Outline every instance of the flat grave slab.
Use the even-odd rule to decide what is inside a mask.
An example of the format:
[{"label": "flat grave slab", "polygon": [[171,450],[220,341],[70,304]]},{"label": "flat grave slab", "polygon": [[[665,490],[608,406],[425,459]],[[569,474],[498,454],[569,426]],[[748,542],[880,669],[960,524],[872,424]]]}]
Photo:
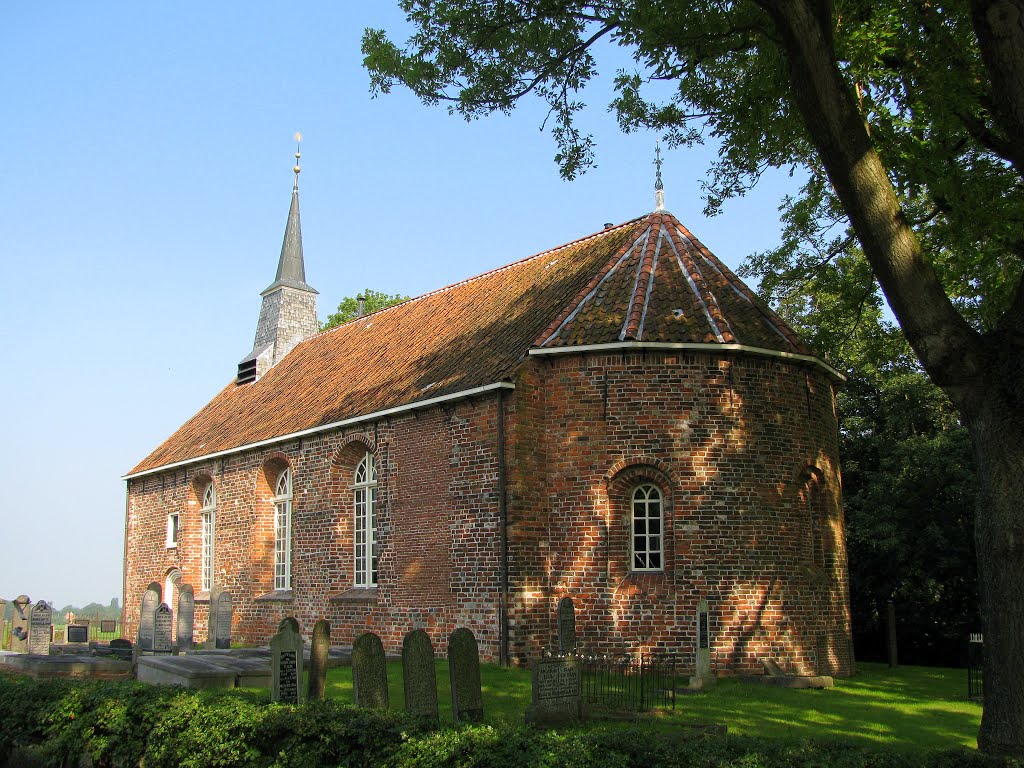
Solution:
[{"label": "flat grave slab", "polygon": [[106,680],[115,680],[132,679],[132,666],[130,662],[115,659],[94,657],[87,654],[74,655],[70,654],[52,655],[6,654],[0,655],[0,663],[8,669],[37,678],[86,678]]},{"label": "flat grave slab", "polygon": [[271,672],[268,660],[257,658],[241,658],[218,654],[190,654],[182,656],[143,656],[138,659],[137,676],[138,681],[154,684],[178,685],[191,688],[270,687]]}]

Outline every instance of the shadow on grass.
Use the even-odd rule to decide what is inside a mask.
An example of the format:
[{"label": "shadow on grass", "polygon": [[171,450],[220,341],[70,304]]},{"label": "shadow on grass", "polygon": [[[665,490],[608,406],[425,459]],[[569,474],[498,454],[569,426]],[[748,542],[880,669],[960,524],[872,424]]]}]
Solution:
[{"label": "shadow on grass", "polygon": [[[964,670],[906,667],[891,670],[885,665],[863,663],[854,679],[837,679],[835,688],[820,690],[792,690],[722,679],[710,692],[677,697],[676,709],[651,713],[653,727],[670,730],[687,723],[723,723],[734,734],[794,740],[840,740],[867,746],[886,746],[906,750],[975,747],[982,706],[966,700],[966,674]],[[481,665],[485,718],[488,722],[521,720],[532,695],[529,670]],[[351,668],[340,667],[329,670],[327,694],[351,704],[352,700]],[[452,723],[448,665],[445,660],[436,661],[441,723]],[[399,710],[404,704],[401,665],[395,661],[388,665],[390,707]]]}]

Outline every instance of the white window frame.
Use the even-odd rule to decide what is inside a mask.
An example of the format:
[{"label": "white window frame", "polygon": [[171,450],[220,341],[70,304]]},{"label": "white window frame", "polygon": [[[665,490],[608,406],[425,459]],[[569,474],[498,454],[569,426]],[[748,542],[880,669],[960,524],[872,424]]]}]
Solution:
[{"label": "white window frame", "polygon": [[660,489],[652,483],[642,483],[633,489],[630,499],[630,558],[631,570],[635,572],[664,572],[664,499]]},{"label": "white window frame", "polygon": [[180,518],[178,512],[170,512],[167,517],[167,523],[165,543],[166,548],[177,548],[180,531]]},{"label": "white window frame", "polygon": [[354,566],[354,586],[362,588],[372,588],[377,586],[378,547],[377,523],[378,496],[376,463],[372,454],[368,452],[355,469],[352,488],[354,513],[353,546]]},{"label": "white window frame", "polygon": [[293,490],[291,469],[286,467],[280,474],[275,484],[275,495],[273,499],[274,509],[274,528],[275,532],[274,591],[291,590],[291,521]]},{"label": "white window frame", "polygon": [[201,545],[201,592],[211,592],[214,584],[215,525],[216,511],[216,493],[212,480],[204,489],[202,496],[201,518],[202,522]]}]

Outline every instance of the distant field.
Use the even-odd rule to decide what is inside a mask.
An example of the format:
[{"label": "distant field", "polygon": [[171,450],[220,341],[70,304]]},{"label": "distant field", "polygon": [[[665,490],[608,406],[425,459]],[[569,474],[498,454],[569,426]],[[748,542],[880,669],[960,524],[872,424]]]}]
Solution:
[{"label": "distant field", "polygon": [[[694,722],[726,724],[732,734],[767,737],[791,740],[806,739],[846,740],[861,745],[885,745],[900,749],[975,747],[982,710],[981,705],[966,700],[966,674],[964,670],[904,666],[892,671],[885,664],[859,663],[857,677],[837,680],[836,688],[823,690],[794,690],[723,680],[711,692],[678,697],[676,709],[649,715],[653,721],[670,729],[677,724]],[[483,665],[482,676],[486,720],[520,720],[531,698],[529,671]],[[339,667],[328,671],[327,695],[352,702],[351,668]],[[451,722],[449,679],[447,661],[437,661],[438,691],[442,722]],[[399,663],[388,664],[389,691],[391,707],[399,710],[403,704],[402,673]]]}]

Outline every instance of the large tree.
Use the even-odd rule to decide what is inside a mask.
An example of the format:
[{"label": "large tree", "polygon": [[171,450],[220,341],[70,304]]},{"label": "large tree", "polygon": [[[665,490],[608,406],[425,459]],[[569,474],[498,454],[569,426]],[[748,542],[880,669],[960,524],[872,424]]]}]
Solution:
[{"label": "large tree", "polygon": [[[947,396],[926,377],[900,330],[886,318],[882,298],[873,287],[870,270],[860,251],[853,250],[810,270],[786,264],[776,251],[749,259],[744,271],[761,275],[761,288],[792,327],[848,379],[837,395],[854,643],[857,659],[886,660],[887,602],[896,602],[899,663],[962,666],[967,634],[979,630],[977,564],[970,530],[973,526],[976,477],[969,436]],[[778,270],[761,271],[764,262],[777,264]]]},{"label": "large tree", "polygon": [[570,178],[592,163],[593,142],[574,120],[582,108],[580,92],[596,72],[605,43],[627,47],[636,61],[636,72],[619,72],[615,105],[623,129],[655,128],[676,144],[715,138],[722,148],[707,181],[710,209],[753,184],[766,166],[798,166],[810,174],[802,195],[786,204],[798,246],[789,251],[790,264],[811,267],[849,249],[842,230],[848,226],[924,370],[955,404],[971,437],[979,477],[975,529],[985,633],[986,704],[978,740],[982,750],[1024,755],[1024,462],[1024,410],[1021,403],[1024,357],[1024,287],[1021,283],[1024,217],[1024,0],[702,0],[400,0],[416,32],[400,49],[380,30],[366,30],[363,45],[373,90],[385,92],[401,81],[429,104],[444,101],[466,118],[509,109],[530,93],[547,101],[563,174]]}]

